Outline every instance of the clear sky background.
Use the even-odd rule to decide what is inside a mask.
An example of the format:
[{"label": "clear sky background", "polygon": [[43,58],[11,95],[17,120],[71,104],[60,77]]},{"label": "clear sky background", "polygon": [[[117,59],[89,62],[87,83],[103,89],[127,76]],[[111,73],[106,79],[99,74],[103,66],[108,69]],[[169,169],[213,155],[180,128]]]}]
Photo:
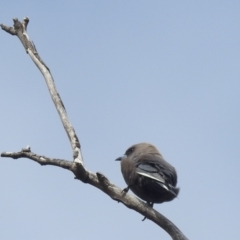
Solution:
[{"label": "clear sky background", "polygon": [[[110,181],[122,188],[127,187],[121,174],[119,162],[113,160],[121,156],[130,145],[141,142],[149,142],[157,146],[167,161],[177,168],[180,191],[179,198],[169,203],[155,204],[155,209],[175,223],[190,240],[214,240],[239,239],[240,209],[239,177],[240,169],[240,79],[240,1],[104,1],[2,1],[0,10],[0,22],[12,26],[12,18],[30,17],[28,32],[35,44],[41,57],[50,69],[71,121],[80,139],[86,168],[93,172],[99,171],[105,174]],[[15,160],[0,158],[0,204],[1,222],[0,239],[9,240],[30,239],[43,240],[112,239],[170,239],[167,233],[149,220],[142,222],[141,215],[112,200],[96,188],[76,180],[71,172],[60,168],[48,166],[43,167],[28,159]],[[0,30],[0,63],[1,77],[0,100],[1,117],[0,134],[0,151],[18,151],[29,144],[33,152],[51,157],[61,158],[72,161],[72,151],[67,137],[51,99],[42,76],[27,54],[17,38]]]}]

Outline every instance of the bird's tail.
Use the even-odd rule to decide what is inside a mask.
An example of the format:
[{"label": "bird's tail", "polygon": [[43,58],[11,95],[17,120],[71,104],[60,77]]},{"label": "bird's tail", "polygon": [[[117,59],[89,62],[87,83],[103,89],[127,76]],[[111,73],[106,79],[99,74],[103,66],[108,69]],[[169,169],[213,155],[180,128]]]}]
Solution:
[{"label": "bird's tail", "polygon": [[176,188],[172,186],[170,186],[170,192],[174,195],[176,196],[174,197],[177,197],[180,191],[180,188]]}]

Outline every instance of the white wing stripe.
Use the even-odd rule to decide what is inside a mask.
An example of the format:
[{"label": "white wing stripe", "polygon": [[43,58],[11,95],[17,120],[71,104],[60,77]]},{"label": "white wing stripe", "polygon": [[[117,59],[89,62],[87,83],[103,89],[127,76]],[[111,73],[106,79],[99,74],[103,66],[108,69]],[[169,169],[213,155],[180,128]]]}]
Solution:
[{"label": "white wing stripe", "polygon": [[169,189],[164,183],[164,182],[159,179],[145,173],[141,172],[137,172],[138,174],[144,176],[155,180],[159,182],[163,188],[164,188],[169,191]]}]

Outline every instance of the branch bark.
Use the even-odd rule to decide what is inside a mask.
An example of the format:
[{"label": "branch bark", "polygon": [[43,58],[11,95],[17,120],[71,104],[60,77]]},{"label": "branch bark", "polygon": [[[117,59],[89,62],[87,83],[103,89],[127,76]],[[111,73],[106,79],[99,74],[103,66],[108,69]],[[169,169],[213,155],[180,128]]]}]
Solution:
[{"label": "branch bark", "polygon": [[27,31],[27,27],[29,20],[26,16],[21,23],[17,18],[13,18],[14,25],[11,27],[1,24],[0,25],[3,30],[12,35],[16,35],[22,43],[26,51],[43,75],[51,96],[71,144],[73,151],[73,162],[67,160],[50,158],[32,153],[30,147],[24,148],[18,152],[3,152],[0,157],[14,158],[12,159],[27,158],[36,162],[43,166],[44,165],[51,165],[63,168],[73,172],[75,178],[85,183],[87,183],[99,189],[116,201],[121,202],[127,207],[136,211],[155,223],[166,231],[171,236],[173,240],[188,240],[184,235],[172,222],[142,201],[134,196],[124,192],[118,187],[111,183],[103,174],[98,172],[95,174],[85,169],[82,156],[80,143],[74,129],[69,120],[64,106],[59,94],[58,93],[52,76],[49,69],[39,56],[35,46],[28,36]]}]

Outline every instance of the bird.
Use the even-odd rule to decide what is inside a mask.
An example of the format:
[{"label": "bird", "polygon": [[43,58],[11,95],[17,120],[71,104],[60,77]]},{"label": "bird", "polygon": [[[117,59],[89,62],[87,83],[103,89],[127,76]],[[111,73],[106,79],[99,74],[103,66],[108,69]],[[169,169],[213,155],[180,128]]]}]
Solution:
[{"label": "bird", "polygon": [[[172,201],[173,199],[177,197],[180,189],[176,187],[177,183],[177,173],[174,167],[167,162],[155,146],[149,143],[140,143],[133,145],[127,149],[124,155],[116,159],[116,161],[121,161],[121,171],[127,186],[123,191],[127,193],[129,189],[137,196],[143,200],[152,208],[155,203],[160,203]],[[147,219],[145,217],[143,220]]]}]

